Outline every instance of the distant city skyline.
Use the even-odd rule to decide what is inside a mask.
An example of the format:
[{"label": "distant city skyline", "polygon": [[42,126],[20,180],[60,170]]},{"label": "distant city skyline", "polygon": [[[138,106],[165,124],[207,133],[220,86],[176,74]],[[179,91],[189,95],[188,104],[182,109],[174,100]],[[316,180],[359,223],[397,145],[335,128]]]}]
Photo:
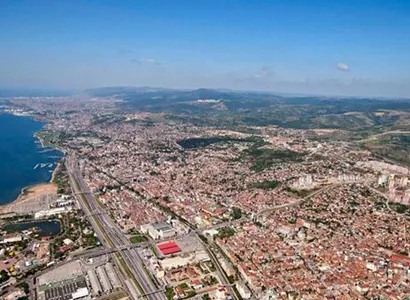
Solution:
[{"label": "distant city skyline", "polygon": [[1,1],[0,9],[0,88],[27,88],[76,90],[108,86],[148,86],[183,89],[208,88],[269,91],[281,93],[353,96],[410,97],[410,1],[354,0],[340,1],[243,1],[105,1]]}]

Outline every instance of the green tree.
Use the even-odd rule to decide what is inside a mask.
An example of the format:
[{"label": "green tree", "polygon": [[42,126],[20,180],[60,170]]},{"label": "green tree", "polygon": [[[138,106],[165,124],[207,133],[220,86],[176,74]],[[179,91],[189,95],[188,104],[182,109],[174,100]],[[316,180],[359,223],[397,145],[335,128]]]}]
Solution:
[{"label": "green tree", "polygon": [[234,220],[239,219],[242,217],[242,211],[241,209],[237,207],[233,207],[231,212],[231,216]]}]

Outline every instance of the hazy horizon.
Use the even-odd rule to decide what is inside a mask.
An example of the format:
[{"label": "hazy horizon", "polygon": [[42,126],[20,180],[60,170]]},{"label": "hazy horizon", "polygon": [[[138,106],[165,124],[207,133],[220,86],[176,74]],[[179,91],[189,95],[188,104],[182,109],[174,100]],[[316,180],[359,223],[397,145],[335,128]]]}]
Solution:
[{"label": "hazy horizon", "polygon": [[240,89],[218,88],[199,87],[197,88],[180,88],[153,86],[140,86],[119,85],[115,86],[108,86],[94,87],[82,89],[60,89],[38,88],[25,88],[23,87],[7,88],[0,87],[0,98],[9,97],[61,97],[79,95],[83,94],[88,90],[110,88],[145,88],[160,89],[180,91],[192,91],[201,89],[210,90],[223,91],[235,93],[263,93],[286,97],[304,97],[345,98],[363,98],[386,99],[393,99],[410,100],[410,97],[402,96],[395,96],[365,95],[334,94],[316,93],[306,93],[284,92],[250,89],[246,90]]},{"label": "hazy horizon", "polygon": [[66,90],[79,90],[109,86],[149,86],[180,89],[193,89],[200,88],[246,90],[309,95],[372,97],[410,97],[410,18],[410,2],[396,1],[335,1],[331,3],[315,0],[308,3],[301,1],[271,1],[239,1],[231,2],[211,1],[205,2],[180,1],[171,4],[166,1],[152,1],[148,3],[139,1],[100,1],[96,2],[74,1],[67,2],[57,1],[8,1],[0,3],[0,28],[4,28],[0,41],[0,87],[7,88]]}]

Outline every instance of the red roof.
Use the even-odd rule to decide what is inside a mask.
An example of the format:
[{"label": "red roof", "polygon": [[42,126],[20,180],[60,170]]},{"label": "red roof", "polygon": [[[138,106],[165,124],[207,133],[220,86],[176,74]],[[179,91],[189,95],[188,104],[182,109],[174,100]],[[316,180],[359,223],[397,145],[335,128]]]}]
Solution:
[{"label": "red roof", "polygon": [[392,262],[395,263],[401,263],[401,264],[410,266],[410,258],[406,256],[402,255],[392,254],[391,259]]},{"label": "red roof", "polygon": [[181,251],[180,247],[174,242],[172,241],[170,242],[168,242],[157,245],[158,249],[162,252],[163,255],[166,255],[176,253]]},{"label": "red roof", "polygon": [[177,246],[175,247],[169,248],[161,250],[162,254],[165,255],[176,253],[181,251],[181,249]]},{"label": "red roof", "polygon": [[67,251],[72,249],[74,246],[72,245],[65,245],[67,246],[62,246],[59,250],[60,253],[63,253]]},{"label": "red roof", "polygon": [[171,241],[163,243],[157,245],[160,250],[170,248],[177,246],[177,245],[174,241]]}]

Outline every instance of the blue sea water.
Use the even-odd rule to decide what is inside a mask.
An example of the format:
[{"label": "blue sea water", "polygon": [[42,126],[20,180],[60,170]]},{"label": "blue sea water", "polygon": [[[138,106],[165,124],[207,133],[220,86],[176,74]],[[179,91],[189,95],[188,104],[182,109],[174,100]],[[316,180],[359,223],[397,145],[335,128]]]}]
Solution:
[{"label": "blue sea water", "polygon": [[[23,117],[0,113],[0,205],[11,202],[17,198],[23,188],[35,184],[49,181],[58,160],[63,156],[61,152],[55,150],[43,148],[34,136],[35,132],[39,131],[43,126],[42,122],[38,122],[29,117]],[[52,163],[52,166],[48,166],[43,168],[38,167],[34,169],[35,166],[41,163]]]}]

